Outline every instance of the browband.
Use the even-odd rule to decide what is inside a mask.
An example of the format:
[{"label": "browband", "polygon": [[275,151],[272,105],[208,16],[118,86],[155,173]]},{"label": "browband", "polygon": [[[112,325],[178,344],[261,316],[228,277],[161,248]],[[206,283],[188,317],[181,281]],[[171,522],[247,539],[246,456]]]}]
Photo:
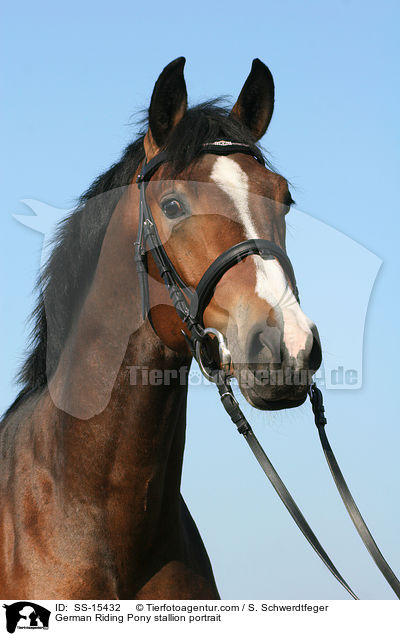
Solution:
[{"label": "browband", "polygon": [[[247,154],[254,157],[260,164],[264,166],[265,162],[260,151],[256,148],[243,143],[227,141],[228,140],[220,140],[214,142],[204,143],[200,151],[202,153],[206,153],[220,155],[226,155],[236,153]],[[166,163],[169,159],[169,154],[167,150],[163,150],[149,161],[143,165],[136,180],[138,184],[145,181],[149,181],[161,164]]]},{"label": "browband", "polygon": [[256,148],[246,144],[233,142],[224,140],[203,144],[201,152],[219,155],[225,155],[237,153],[247,154],[255,158],[261,165],[265,166],[265,162],[260,151]]}]

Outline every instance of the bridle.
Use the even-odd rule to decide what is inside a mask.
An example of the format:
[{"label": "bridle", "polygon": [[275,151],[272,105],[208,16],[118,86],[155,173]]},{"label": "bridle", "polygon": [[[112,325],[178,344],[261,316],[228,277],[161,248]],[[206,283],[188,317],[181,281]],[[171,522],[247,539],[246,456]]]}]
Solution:
[{"label": "bridle", "polygon": [[[135,245],[135,259],[141,294],[143,319],[150,316],[147,258],[147,250],[151,254],[169,294],[177,314],[189,331],[190,337],[182,328],[182,333],[203,374],[216,385],[224,408],[248,443],[257,460],[297,525],[329,570],[354,599],[358,598],[334,565],[312,530],[259,443],[251,427],[240,408],[231,388],[231,356],[224,337],[217,329],[204,327],[203,315],[214,293],[215,287],[228,270],[247,257],[257,255],[264,259],[273,257],[278,260],[288,279],[295,297],[299,298],[293,267],[286,253],[275,243],[262,239],[250,239],[232,246],[215,259],[203,275],[195,290],[186,285],[175,268],[162,244],[151,210],[146,199],[147,184],[160,166],[169,160],[168,150],[158,154],[148,162],[144,161],[136,181],[140,192],[140,204],[138,233]],[[400,583],[381,553],[362,517],[343,477],[326,435],[325,427],[326,423],[322,394],[314,382],[308,390],[316,425],[327,462],[340,495],[355,526],[371,556],[396,595],[400,600]],[[261,153],[256,149],[245,144],[221,140],[202,145],[202,152],[220,155],[239,153],[251,155],[261,164],[265,165]],[[215,365],[204,347],[211,335],[218,341],[219,365]]]},{"label": "bridle", "polygon": [[[189,341],[191,350],[195,352],[196,344],[204,340],[203,314],[213,295],[215,287],[226,272],[240,261],[251,255],[257,255],[268,259],[271,255],[278,259],[290,282],[295,295],[298,300],[298,294],[293,267],[285,252],[273,242],[261,239],[252,239],[241,242],[229,248],[216,259],[205,272],[194,292],[184,283],[168,256],[163,246],[150,208],[146,199],[146,188],[149,181],[159,167],[168,160],[168,153],[164,151],[143,165],[137,179],[140,191],[140,207],[138,236],[135,245],[135,259],[140,283],[142,303],[142,314],[145,319],[149,312],[149,298],[146,257],[147,245],[170,295],[173,304],[179,316],[191,334]],[[257,154],[247,145],[223,141],[203,145],[202,149],[203,153],[230,154],[239,152],[254,155],[256,160],[265,165],[261,155]]]}]

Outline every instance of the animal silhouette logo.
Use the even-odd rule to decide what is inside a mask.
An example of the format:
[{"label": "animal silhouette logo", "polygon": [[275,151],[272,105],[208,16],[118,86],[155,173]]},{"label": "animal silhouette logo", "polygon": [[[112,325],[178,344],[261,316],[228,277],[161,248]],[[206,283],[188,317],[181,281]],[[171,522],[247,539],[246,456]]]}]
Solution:
[{"label": "animal silhouette logo", "polygon": [[5,604],[3,606],[6,611],[6,628],[9,633],[14,633],[16,629],[48,629],[49,620],[51,612],[45,608],[37,604],[30,601],[20,601],[9,605]]}]

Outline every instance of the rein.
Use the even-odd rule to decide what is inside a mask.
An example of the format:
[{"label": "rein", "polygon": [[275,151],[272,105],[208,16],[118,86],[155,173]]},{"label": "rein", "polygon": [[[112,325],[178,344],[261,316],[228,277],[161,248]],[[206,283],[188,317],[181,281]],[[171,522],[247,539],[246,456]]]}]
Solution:
[{"label": "rein", "polygon": [[[212,328],[204,328],[203,314],[213,295],[216,286],[226,272],[236,264],[248,256],[257,255],[264,259],[275,257],[283,268],[297,301],[299,297],[293,267],[286,253],[275,243],[262,239],[250,239],[234,245],[221,254],[208,268],[194,291],[185,284],[170,260],[161,242],[153,216],[146,200],[146,188],[149,181],[159,167],[170,159],[167,151],[162,151],[147,163],[145,159],[136,181],[140,191],[139,229],[135,247],[135,260],[140,284],[143,318],[148,317],[150,312],[147,261],[147,247],[154,260],[177,313],[190,332],[190,337],[182,330],[184,336],[205,377],[216,385],[223,406],[238,430],[244,437],[257,460],[295,522],[307,540],[332,574],[354,599],[359,599],[333,564],[270,461],[241,410],[232,390],[230,372],[231,356],[222,333]],[[348,488],[328,440],[325,429],[326,421],[322,393],[314,382],[309,388],[308,392],[323,451],[337,488],[347,510],[363,542],[376,564],[396,595],[400,600],[400,583],[378,548]],[[203,144],[202,152],[223,155],[242,152],[252,156],[264,166],[262,155],[249,146],[224,140]],[[204,346],[210,335],[216,337],[219,345],[219,368],[211,367],[211,361],[204,350]]]}]

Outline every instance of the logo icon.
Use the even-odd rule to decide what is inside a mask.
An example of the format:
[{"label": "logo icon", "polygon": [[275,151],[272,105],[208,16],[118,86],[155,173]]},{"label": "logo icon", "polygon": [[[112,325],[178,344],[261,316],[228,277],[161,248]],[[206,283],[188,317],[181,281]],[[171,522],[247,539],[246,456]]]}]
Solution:
[{"label": "logo icon", "polygon": [[49,619],[51,612],[45,608],[37,604],[30,601],[21,601],[9,605],[5,604],[3,606],[6,611],[6,623],[7,631],[12,634],[17,629],[48,629]]}]

